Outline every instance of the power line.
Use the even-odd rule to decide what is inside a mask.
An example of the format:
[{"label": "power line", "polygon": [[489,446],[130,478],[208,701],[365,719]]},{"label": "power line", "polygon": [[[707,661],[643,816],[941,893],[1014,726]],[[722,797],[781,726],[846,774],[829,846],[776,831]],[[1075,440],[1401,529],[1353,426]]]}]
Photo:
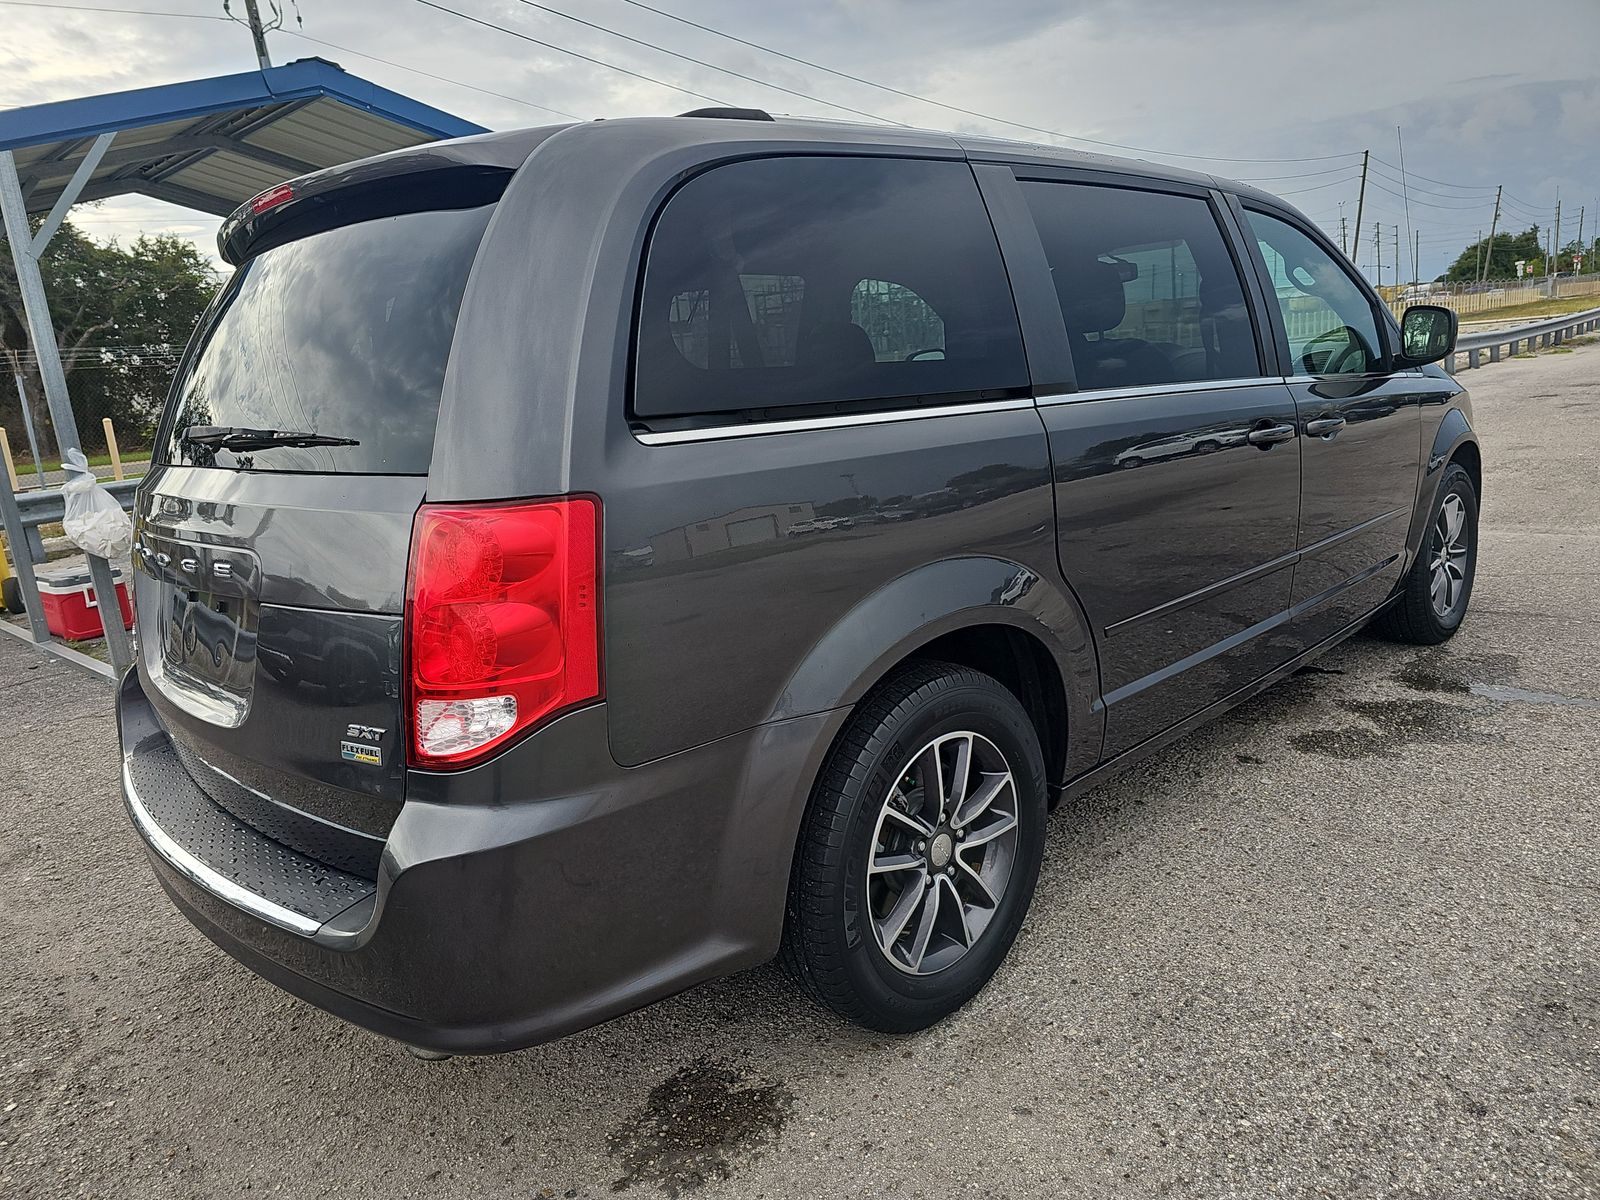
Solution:
[{"label": "power line", "polygon": [[419,4],[559,53],[565,54],[602,67],[721,106],[728,106],[728,101],[683,87],[534,37],[514,29],[477,17],[429,0],[415,0]]},{"label": "power line", "polygon": [[[297,31],[285,28],[277,31],[334,50],[476,92],[575,120],[584,118],[567,111],[482,87],[338,44]],[[213,21],[229,21],[227,17],[208,14],[136,9],[104,6],[61,3],[44,3],[39,0],[0,0],[0,5],[74,11]]]},{"label": "power line", "polygon": [[211,14],[167,11],[157,11],[106,6],[62,3],[45,3],[38,0],[0,0],[0,4],[11,6],[86,12],[216,21],[230,21],[229,17]]},{"label": "power line", "polygon": [[965,108],[835,69],[729,33],[709,25],[703,24],[636,0],[622,0],[627,4],[724,39],[840,78],[963,115],[1061,139],[1160,157],[1228,163],[1284,163],[1330,161],[1353,157],[1360,152],[1292,158],[1235,158],[1162,151],[1144,147],[1076,135],[1011,120],[991,114]]},{"label": "power line", "polygon": [[284,29],[279,32],[335,50],[435,80],[575,120],[585,119],[576,114],[560,109],[489,89],[383,58],[293,30]]},{"label": "power line", "polygon": [[1278,180],[1285,180],[1306,178],[1351,171],[1353,168],[1351,164],[1343,164],[1335,167],[1314,171],[1287,175],[1265,176],[1235,176],[1237,182],[1268,182]]},{"label": "power line", "polygon": [[654,43],[529,0],[518,0],[526,6],[670,56],[767,88],[879,122],[904,126],[904,123],[864,110],[845,105],[761,79],[697,58],[671,50]]},{"label": "power line", "polygon": [[1283,197],[1306,193],[1336,186],[1348,184],[1359,178],[1359,173],[1346,175],[1342,178],[1303,188],[1274,192],[1273,194]]}]

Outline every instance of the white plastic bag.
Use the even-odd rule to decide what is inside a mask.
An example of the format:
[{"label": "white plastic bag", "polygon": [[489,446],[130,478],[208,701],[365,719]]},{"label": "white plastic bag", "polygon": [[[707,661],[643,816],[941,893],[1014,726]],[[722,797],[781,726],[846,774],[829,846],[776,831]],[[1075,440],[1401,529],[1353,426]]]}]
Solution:
[{"label": "white plastic bag", "polygon": [[62,465],[69,477],[62,489],[65,509],[63,526],[66,536],[81,549],[90,554],[114,560],[126,557],[131,549],[132,522],[113,496],[98,482],[81,451],[74,448],[68,452]]}]

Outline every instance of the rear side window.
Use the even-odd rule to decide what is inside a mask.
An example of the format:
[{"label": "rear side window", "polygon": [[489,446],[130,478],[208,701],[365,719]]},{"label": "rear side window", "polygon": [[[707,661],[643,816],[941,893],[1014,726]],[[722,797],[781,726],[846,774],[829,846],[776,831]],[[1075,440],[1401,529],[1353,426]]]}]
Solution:
[{"label": "rear side window", "polygon": [[1041,237],[1061,306],[1081,389],[1142,386],[1256,377],[1261,371],[1254,332],[1240,276],[1209,204],[1201,198],[1122,188],[1049,182],[1026,182],[1021,185]]},{"label": "rear side window", "polygon": [[808,157],[755,160],[721,166],[692,179],[675,193],[658,220],[647,251],[635,362],[633,412],[644,418],[772,409],[917,403],[1025,390],[1028,379],[1017,320],[998,246],[969,168],[963,163],[892,159]]},{"label": "rear side window", "polygon": [[[183,465],[313,473],[427,474],[444,375],[467,276],[493,206],[473,209],[408,213],[330,229],[265,251],[242,265],[227,285],[174,390],[164,461]],[[266,429],[352,439],[357,445],[237,449],[185,440],[181,434],[197,426]]]}]

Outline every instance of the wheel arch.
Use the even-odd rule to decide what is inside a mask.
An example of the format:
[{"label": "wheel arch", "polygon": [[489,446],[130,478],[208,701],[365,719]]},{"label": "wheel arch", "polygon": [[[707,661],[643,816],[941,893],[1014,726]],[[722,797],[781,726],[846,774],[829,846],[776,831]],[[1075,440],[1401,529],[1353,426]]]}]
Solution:
[{"label": "wheel arch", "polygon": [[1479,443],[1466,415],[1461,408],[1453,407],[1447,411],[1437,427],[1420,476],[1417,498],[1407,542],[1408,564],[1420,553],[1427,531],[1430,517],[1449,465],[1460,463],[1472,477],[1475,490],[1481,503],[1482,458]]},{"label": "wheel arch", "polygon": [[1086,619],[1068,589],[1017,561],[988,556],[966,556],[933,562],[901,576],[860,601],[815,644],[793,672],[770,719],[851,706],[908,660],[953,661],[994,676],[1016,694],[1036,724],[1053,784],[1092,769],[1099,757],[1104,715],[1095,703],[1099,672]]}]

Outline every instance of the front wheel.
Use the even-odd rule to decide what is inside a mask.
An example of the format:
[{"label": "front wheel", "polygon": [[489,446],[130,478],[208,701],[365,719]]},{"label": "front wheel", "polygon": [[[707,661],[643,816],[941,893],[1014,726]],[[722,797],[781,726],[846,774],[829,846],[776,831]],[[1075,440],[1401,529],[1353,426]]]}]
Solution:
[{"label": "front wheel", "polygon": [[849,720],[818,781],[801,832],[790,892],[782,956],[787,968],[813,996],[849,1020],[882,1032],[908,1032],[928,1027],[966,1003],[994,974],[1020,929],[1038,878],[1047,808],[1043,760],[1034,726],[1016,697],[996,680],[964,666],[921,662],[898,672],[869,694]]},{"label": "front wheel", "polygon": [[1379,617],[1375,628],[1389,639],[1419,645],[1437,645],[1452,637],[1465,617],[1473,586],[1478,545],[1478,499],[1469,473],[1457,463],[1447,469],[1420,554],[1403,582],[1398,600]]}]

